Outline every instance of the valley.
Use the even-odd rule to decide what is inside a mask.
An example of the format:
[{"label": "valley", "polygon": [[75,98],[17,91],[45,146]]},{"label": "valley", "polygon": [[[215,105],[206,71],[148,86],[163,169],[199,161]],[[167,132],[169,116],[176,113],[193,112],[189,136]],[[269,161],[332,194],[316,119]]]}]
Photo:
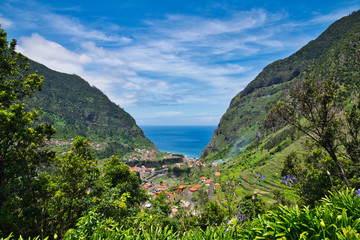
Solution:
[{"label": "valley", "polygon": [[[216,128],[209,126],[147,126],[142,129],[131,115],[102,92],[77,75],[58,72],[32,60],[16,51],[16,40],[8,41],[6,31],[0,27],[0,212],[0,240],[29,238],[62,239],[337,239],[360,239],[360,96],[359,92],[360,64],[360,11],[355,11],[331,24],[324,32],[288,57],[269,64],[232,99]],[[159,107],[146,121],[159,121],[165,116],[175,120],[183,114],[182,110],[173,108],[166,83],[159,80],[159,85],[165,89],[156,97],[166,97],[166,108]],[[140,81],[141,73],[123,71],[124,76]],[[182,116],[186,119],[210,120],[197,111],[195,115]],[[135,84],[124,85],[130,93],[129,100],[139,87]],[[150,102],[146,91],[140,93],[145,109]],[[161,149],[173,149],[177,152],[161,151],[151,138],[162,141]],[[189,100],[181,98],[179,93],[177,101],[202,101],[193,96]],[[204,141],[208,142],[200,155],[197,151]],[[88,42],[82,46],[94,47]]]}]

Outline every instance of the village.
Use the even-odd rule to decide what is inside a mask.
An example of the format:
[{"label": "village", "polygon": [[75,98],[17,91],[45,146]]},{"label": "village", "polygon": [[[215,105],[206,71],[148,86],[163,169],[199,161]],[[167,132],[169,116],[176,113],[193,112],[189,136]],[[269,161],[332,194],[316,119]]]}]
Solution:
[{"label": "village", "polygon": [[[216,179],[222,174],[216,171],[217,164],[202,163],[199,159],[191,159],[185,156],[184,155],[183,161],[172,166],[177,167],[187,167],[191,168],[198,167],[211,167],[214,171],[213,178],[202,176],[198,178],[194,184],[183,184],[180,179],[173,177],[166,177],[168,171],[169,165],[163,165],[160,169],[152,168],[148,168],[144,166],[139,167],[137,166],[129,168],[131,171],[138,173],[142,181],[142,187],[147,190],[148,194],[153,198],[156,198],[159,194],[163,193],[167,196],[165,202],[173,205],[171,209],[172,214],[175,214],[179,209],[181,207],[195,215],[199,213],[194,207],[193,197],[200,189],[207,194],[210,199],[215,191],[221,185],[213,180]],[[149,208],[152,207],[150,202],[146,202],[143,207]],[[169,158],[172,156],[166,156]]]},{"label": "village", "polygon": [[[130,171],[137,173],[141,180],[143,189],[145,189],[152,198],[156,198],[160,193],[164,193],[167,196],[165,202],[172,204],[172,214],[176,213],[180,207],[196,215],[198,212],[194,207],[194,197],[200,189],[207,194],[210,199],[215,191],[221,185],[213,180],[216,179],[221,175],[216,169],[217,165],[222,162],[206,163],[202,163],[198,158],[189,158],[180,154],[174,154],[166,152],[162,152],[151,150],[135,148],[133,152],[125,156],[123,160],[130,166]],[[213,173],[212,177],[199,176],[192,184],[184,184],[180,178],[173,177],[167,177],[168,173],[169,167],[184,168],[195,168],[204,167],[211,168]],[[73,144],[74,139],[66,141],[57,140],[45,141],[46,145],[60,149],[70,148]],[[105,146],[106,146],[106,143],[97,143],[89,142],[89,146],[93,147],[96,150]],[[169,163],[155,167],[145,167],[152,163],[160,163],[162,162]],[[143,207],[151,208],[151,202],[146,202]],[[71,151],[69,150],[61,150],[58,154],[65,154]],[[138,166],[135,164],[140,163],[144,165]],[[134,163],[135,165],[131,167]]]}]

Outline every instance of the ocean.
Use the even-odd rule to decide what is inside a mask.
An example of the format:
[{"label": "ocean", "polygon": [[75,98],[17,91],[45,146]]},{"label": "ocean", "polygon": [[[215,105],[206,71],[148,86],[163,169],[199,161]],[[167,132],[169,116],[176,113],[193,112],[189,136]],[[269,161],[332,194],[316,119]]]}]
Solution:
[{"label": "ocean", "polygon": [[140,126],[144,132],[146,137],[152,141],[157,147],[160,151],[164,152],[168,152],[182,154],[191,158],[199,158],[202,151],[210,141],[213,133],[217,126]]}]

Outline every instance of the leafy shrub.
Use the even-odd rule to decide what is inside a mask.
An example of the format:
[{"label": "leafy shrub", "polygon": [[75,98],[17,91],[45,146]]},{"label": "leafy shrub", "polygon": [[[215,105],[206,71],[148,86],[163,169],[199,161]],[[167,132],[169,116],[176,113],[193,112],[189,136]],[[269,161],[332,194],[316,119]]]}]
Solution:
[{"label": "leafy shrub", "polygon": [[330,193],[330,195],[322,199],[321,204],[313,209],[306,207],[301,209],[297,206],[288,207],[281,206],[264,214],[259,216],[257,220],[252,223],[252,231],[248,232],[252,239],[256,238],[261,239],[275,239],[283,237],[287,239],[360,239],[360,197],[354,194],[354,190],[351,191],[347,190],[343,192]]}]

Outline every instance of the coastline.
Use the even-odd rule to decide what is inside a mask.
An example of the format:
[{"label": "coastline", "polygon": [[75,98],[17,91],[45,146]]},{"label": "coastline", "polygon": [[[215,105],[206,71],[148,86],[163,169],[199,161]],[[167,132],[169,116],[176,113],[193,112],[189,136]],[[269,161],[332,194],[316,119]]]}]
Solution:
[{"label": "coastline", "polygon": [[200,158],[202,151],[210,141],[213,133],[217,126],[143,126],[139,126],[144,132],[146,137],[152,141],[157,147],[161,152],[169,152],[173,153],[182,154],[190,158]]}]

